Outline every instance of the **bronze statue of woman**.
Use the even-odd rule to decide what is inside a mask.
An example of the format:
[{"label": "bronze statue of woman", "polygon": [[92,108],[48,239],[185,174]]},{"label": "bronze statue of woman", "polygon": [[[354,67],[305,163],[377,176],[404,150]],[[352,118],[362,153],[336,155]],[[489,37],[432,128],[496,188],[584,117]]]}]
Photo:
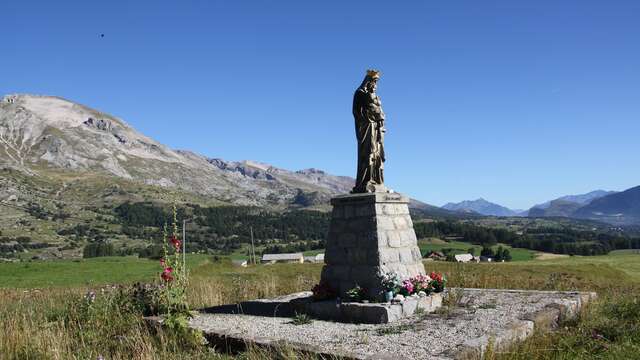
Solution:
[{"label": "bronze statue of woman", "polygon": [[383,141],[385,130],[384,125],[385,115],[382,109],[380,98],[376,95],[377,83],[380,77],[380,72],[375,70],[368,70],[362,83],[355,92],[353,102],[353,111],[358,147],[358,163],[356,183],[351,193],[361,193],[381,191],[385,191],[383,173],[385,157]]}]

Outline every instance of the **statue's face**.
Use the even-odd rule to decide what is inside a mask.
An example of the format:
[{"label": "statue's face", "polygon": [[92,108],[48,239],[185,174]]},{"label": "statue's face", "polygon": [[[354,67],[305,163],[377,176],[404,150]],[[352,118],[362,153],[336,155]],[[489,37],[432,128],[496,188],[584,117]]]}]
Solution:
[{"label": "statue's face", "polygon": [[376,92],[377,88],[377,81],[375,80],[371,80],[367,85],[367,90],[370,92]]}]

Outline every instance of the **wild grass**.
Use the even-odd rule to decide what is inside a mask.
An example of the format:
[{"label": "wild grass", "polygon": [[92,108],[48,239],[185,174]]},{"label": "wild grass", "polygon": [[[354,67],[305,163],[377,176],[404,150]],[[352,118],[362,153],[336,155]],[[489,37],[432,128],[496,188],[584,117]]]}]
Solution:
[{"label": "wild grass", "polygon": [[[563,324],[557,332],[544,334],[540,333],[509,349],[489,352],[486,359],[580,359],[584,358],[627,359],[638,358],[640,339],[640,255],[623,253],[605,257],[575,257],[565,259],[494,264],[463,264],[426,262],[427,271],[442,271],[447,275],[450,287],[509,288],[552,290],[578,290],[599,292],[599,299],[582,313],[579,320]],[[171,334],[146,326],[138,309],[117,289],[106,287],[103,294],[100,286],[90,286],[96,293],[95,302],[89,303],[84,298],[88,287],[75,280],[74,286],[66,288],[54,287],[35,289],[0,289],[0,359],[98,359],[101,355],[105,359],[214,359],[229,358],[205,347],[187,343]],[[187,295],[191,304],[195,308],[236,302],[241,300],[275,296],[310,289],[319,279],[321,264],[281,264],[266,266],[234,267],[227,261],[213,262],[200,258],[190,260],[191,279]],[[305,356],[285,347],[276,351],[251,348],[246,352],[235,356],[246,359],[301,358]],[[125,262],[106,270],[115,274],[131,264]],[[453,296],[446,301],[453,309],[460,300]],[[29,273],[19,273],[24,284],[30,282]],[[20,280],[14,279],[12,284],[19,284]]]}]

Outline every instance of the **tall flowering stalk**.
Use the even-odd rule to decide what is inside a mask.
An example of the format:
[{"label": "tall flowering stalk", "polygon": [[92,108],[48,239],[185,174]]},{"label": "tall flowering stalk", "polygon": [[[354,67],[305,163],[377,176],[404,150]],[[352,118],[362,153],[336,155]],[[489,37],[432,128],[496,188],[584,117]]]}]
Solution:
[{"label": "tall flowering stalk", "polygon": [[160,262],[162,269],[160,277],[163,284],[161,296],[161,302],[167,315],[182,314],[188,314],[188,309],[186,301],[186,290],[188,278],[185,264],[181,258],[183,250],[182,246],[182,242],[179,236],[177,216],[177,210],[174,203],[172,210],[172,223],[170,231],[166,223],[163,228],[163,251],[164,255]]}]

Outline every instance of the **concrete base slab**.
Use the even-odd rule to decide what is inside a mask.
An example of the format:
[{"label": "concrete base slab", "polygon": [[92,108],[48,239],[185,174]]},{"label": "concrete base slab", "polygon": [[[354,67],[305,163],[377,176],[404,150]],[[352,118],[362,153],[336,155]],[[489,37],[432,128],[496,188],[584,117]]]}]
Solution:
[{"label": "concrete base slab", "polygon": [[335,300],[313,301],[311,292],[301,292],[270,299],[259,299],[241,302],[237,305],[226,305],[202,309],[203,313],[215,313],[240,314],[260,316],[283,317],[292,317],[298,314],[307,314],[315,319],[349,323],[356,323],[379,324],[395,322],[405,317],[411,316],[415,313],[431,313],[437,310],[442,304],[442,294],[436,293],[424,297],[414,296],[407,297],[403,302],[383,303],[369,303],[339,302]]},{"label": "concrete base slab", "polygon": [[[281,299],[280,303],[290,305],[269,307],[262,303],[254,308],[278,315],[250,315],[238,313],[240,306],[228,307],[226,312],[201,312],[190,321],[190,326],[204,332],[206,338],[218,349],[226,351],[242,350],[249,344],[275,349],[286,346],[303,352],[357,359],[416,358],[443,359],[480,359],[490,344],[497,351],[531,335],[536,329],[545,330],[554,328],[562,321],[576,316],[584,305],[596,297],[596,293],[478,289],[448,289],[448,302],[456,302],[455,306],[444,306],[432,314],[418,313],[387,324],[355,324],[316,320],[306,324],[296,325],[290,317],[281,316],[280,309],[289,307],[288,311],[295,311],[295,302],[305,293],[297,295],[294,300],[289,297]],[[250,309],[252,305],[245,303],[243,310]],[[153,322],[162,321],[158,319],[149,319]]]}]

